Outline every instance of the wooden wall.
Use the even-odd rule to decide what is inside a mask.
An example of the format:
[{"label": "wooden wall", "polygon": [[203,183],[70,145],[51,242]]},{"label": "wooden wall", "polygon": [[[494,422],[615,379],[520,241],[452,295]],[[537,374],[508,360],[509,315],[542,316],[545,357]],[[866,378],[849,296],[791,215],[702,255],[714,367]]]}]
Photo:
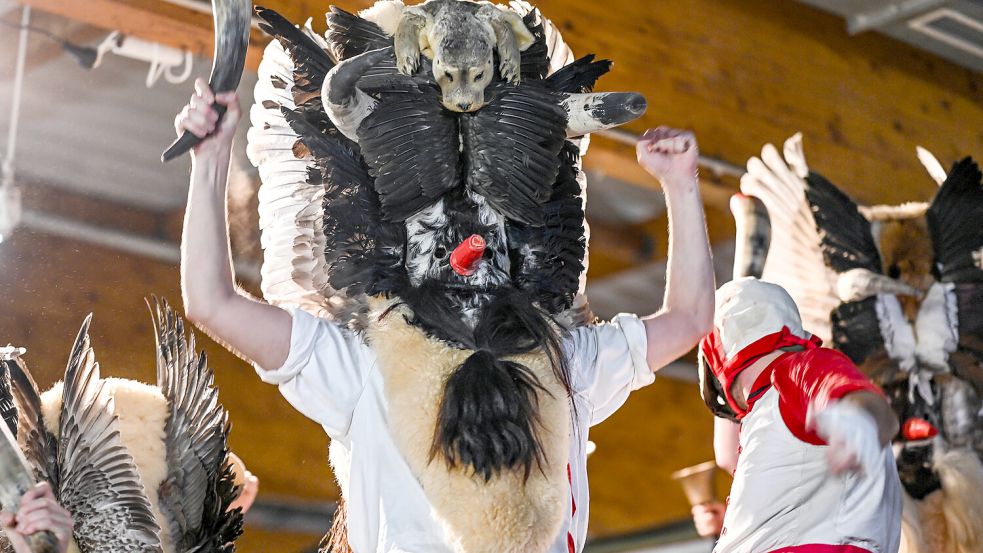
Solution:
[{"label": "wooden wall", "polygon": [[[934,150],[946,164],[964,154],[983,155],[983,77],[877,34],[848,37],[842,20],[788,0],[677,0],[656,2],[632,0],[540,0],[543,13],[559,22],[577,53],[594,52],[617,61],[613,73],[602,82],[602,90],[639,90],[648,95],[650,110],[630,131],[665,123],[695,129],[704,153],[740,164],[767,142],[780,142],[796,131],[803,131],[809,163],[864,201],[883,203],[926,198],[934,188],[913,156],[916,143]],[[63,368],[71,341],[85,312],[94,311],[93,340],[105,374],[149,379],[152,375],[152,335],[142,298],[153,292],[179,302],[176,267],[22,230],[0,246],[0,339],[29,347],[28,361],[49,385]],[[680,490],[667,478],[670,471],[711,458],[710,421],[693,385],[662,379],[634,396],[623,410],[591,432],[599,450],[591,460],[591,534],[602,535],[637,529],[687,516],[688,510]],[[337,492],[326,466],[326,440],[319,428],[294,412],[272,387],[260,384],[249,368],[211,342],[206,344],[234,422],[232,445],[263,481],[263,493],[309,498],[333,498]],[[599,139],[593,147],[616,154],[623,164],[631,164],[631,152]],[[710,222],[713,235],[725,239],[731,231],[725,216]],[[256,546],[243,546],[242,551],[263,551],[264,534],[255,533]],[[298,6],[288,0],[269,0],[269,7]],[[723,189],[734,189],[737,182],[724,180]],[[359,2],[340,2],[350,10]]]}]

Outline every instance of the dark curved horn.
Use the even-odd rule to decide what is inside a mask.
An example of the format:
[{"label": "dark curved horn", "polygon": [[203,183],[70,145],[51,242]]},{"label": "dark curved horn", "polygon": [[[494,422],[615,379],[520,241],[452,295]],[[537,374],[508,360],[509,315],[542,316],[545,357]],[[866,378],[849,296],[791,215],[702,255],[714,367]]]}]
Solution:
[{"label": "dark curved horn", "polygon": [[616,93],[598,93],[568,94],[566,98],[562,103],[568,114],[567,136],[571,138],[581,136],[627,123],[638,118],[646,111],[647,103],[643,95],[632,92],[618,92]]},{"label": "dark curved horn", "polygon": [[[235,90],[238,86],[243,72],[248,46],[252,7],[252,0],[212,0],[215,30],[215,41],[214,60],[208,84],[216,94]],[[161,158],[162,162],[166,162],[182,155],[201,142],[202,139],[187,131],[166,149]],[[213,105],[221,119],[225,112],[225,106]]]},{"label": "dark curved horn", "polygon": [[749,276],[761,279],[770,244],[770,219],[764,203],[756,197],[738,193],[732,196],[730,203],[730,208],[736,222],[736,239],[733,273],[734,279]]},{"label": "dark curved horn", "polygon": [[393,51],[392,46],[363,53],[341,62],[329,71],[325,78],[321,93],[322,102],[326,112],[339,131],[349,138],[357,142],[357,130],[364,118],[374,110],[377,102],[370,96],[357,88],[358,82],[368,71],[391,55]]}]

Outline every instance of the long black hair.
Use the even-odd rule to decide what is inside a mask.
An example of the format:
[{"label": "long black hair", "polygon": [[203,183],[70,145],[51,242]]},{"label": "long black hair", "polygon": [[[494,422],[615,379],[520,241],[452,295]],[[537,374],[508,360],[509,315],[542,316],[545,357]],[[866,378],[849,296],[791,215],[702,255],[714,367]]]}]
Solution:
[{"label": "long black hair", "polygon": [[452,306],[455,292],[437,284],[425,284],[401,298],[413,311],[409,321],[435,338],[475,350],[447,379],[431,447],[431,460],[441,457],[451,466],[468,466],[486,480],[503,471],[520,469],[527,478],[535,466],[542,470],[545,460],[540,435],[539,394],[552,395],[532,370],[521,363],[505,358],[538,352],[546,357],[567,398],[571,397],[571,385],[568,365],[558,328],[549,314],[540,308],[529,294],[511,287],[485,291],[461,290],[461,294],[486,294],[487,299],[473,331],[461,323],[459,312]]}]

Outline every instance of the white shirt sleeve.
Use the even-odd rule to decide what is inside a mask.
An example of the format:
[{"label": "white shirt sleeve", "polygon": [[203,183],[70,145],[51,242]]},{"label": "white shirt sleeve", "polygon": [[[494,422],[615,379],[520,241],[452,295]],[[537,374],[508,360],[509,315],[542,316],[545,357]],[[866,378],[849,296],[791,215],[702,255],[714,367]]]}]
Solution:
[{"label": "white shirt sleeve", "polygon": [[289,354],[283,365],[276,370],[266,370],[255,364],[256,372],[264,382],[278,385],[281,393],[293,407],[309,418],[322,425],[329,436],[336,439],[345,437],[348,433],[355,408],[365,387],[369,372],[374,364],[374,357],[359,337],[330,321],[318,318],[299,309],[295,309],[291,310],[292,324]]},{"label": "white shirt sleeve", "polygon": [[571,382],[574,392],[582,397],[590,407],[590,426],[596,425],[607,418],[623,405],[631,392],[654,382],[656,376],[647,363],[647,340],[644,325],[636,315],[620,314],[610,322],[581,327],[573,331],[567,344],[570,361]]}]

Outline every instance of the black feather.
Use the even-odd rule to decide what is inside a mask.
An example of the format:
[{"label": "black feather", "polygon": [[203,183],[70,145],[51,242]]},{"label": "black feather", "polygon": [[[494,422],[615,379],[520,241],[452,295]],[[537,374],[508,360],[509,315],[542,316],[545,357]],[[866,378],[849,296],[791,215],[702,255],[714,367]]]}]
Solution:
[{"label": "black feather", "polygon": [[523,245],[512,249],[512,275],[514,284],[535,297],[540,306],[552,313],[558,313],[570,307],[579,287],[586,249],[585,229],[580,184],[577,180],[579,152],[578,146],[566,141],[560,155],[561,164],[551,197],[543,206],[544,224],[539,227],[509,222],[507,226],[510,244]]},{"label": "black feather", "polygon": [[[460,176],[457,123],[454,116],[441,105],[439,92],[433,87],[409,86],[408,90],[389,95],[363,122],[358,130],[359,144],[373,177],[385,220],[402,222],[425,207],[432,204],[443,194],[459,184]],[[404,78],[406,83],[411,83],[410,78]]]},{"label": "black feather", "polygon": [[939,281],[960,283],[973,282],[983,284],[983,188],[979,166],[968,156],[954,165],[945,181],[939,189],[926,214],[935,253],[935,268]]},{"label": "black feather", "polygon": [[466,181],[471,190],[484,197],[493,208],[510,219],[532,225],[543,225],[543,206],[549,199],[561,165],[559,154],[565,142],[566,112],[560,105],[558,96],[539,84],[523,83],[518,86],[492,85],[487,91],[494,99],[475,114],[466,114],[461,117],[461,133],[464,141]]},{"label": "black feather", "polygon": [[839,273],[858,268],[866,269],[876,273],[881,273],[881,259],[871,233],[869,221],[858,211],[857,206],[846,194],[819,174],[810,172],[806,179],[806,192],[821,240],[821,246],[826,264]]},{"label": "black feather", "polygon": [[831,314],[831,326],[833,345],[847,356],[863,371],[865,375],[879,385],[887,384],[905,376],[896,361],[891,360],[887,353],[876,309],[877,297],[871,297],[860,301],[841,303]]},{"label": "black feather", "polygon": [[393,44],[393,38],[387,34],[376,24],[335,6],[330,6],[327,16],[328,30],[326,36],[332,55],[337,63],[366,52],[390,46]]},{"label": "black feather", "polygon": [[294,63],[294,86],[300,91],[312,94],[319,94],[325,77],[335,64],[326,51],[302,30],[298,28],[277,12],[273,10],[257,6],[255,12],[262,22],[259,27],[279,41]]},{"label": "black feather", "polygon": [[523,23],[533,36],[534,41],[526,50],[521,53],[520,62],[520,74],[521,80],[531,79],[538,80],[544,79],[548,71],[550,62],[548,54],[548,46],[546,42],[544,26],[542,22],[542,17],[537,9],[533,9],[523,17]]},{"label": "black feather", "polygon": [[16,439],[18,432],[18,414],[13,394],[10,377],[10,366],[18,361],[15,359],[6,360],[0,361],[0,416],[12,434]]},{"label": "black feather", "polygon": [[547,86],[556,91],[567,93],[582,93],[591,92],[599,78],[611,70],[612,64],[611,60],[603,60],[595,61],[595,56],[591,54],[579,59],[557,71],[546,79]]}]

